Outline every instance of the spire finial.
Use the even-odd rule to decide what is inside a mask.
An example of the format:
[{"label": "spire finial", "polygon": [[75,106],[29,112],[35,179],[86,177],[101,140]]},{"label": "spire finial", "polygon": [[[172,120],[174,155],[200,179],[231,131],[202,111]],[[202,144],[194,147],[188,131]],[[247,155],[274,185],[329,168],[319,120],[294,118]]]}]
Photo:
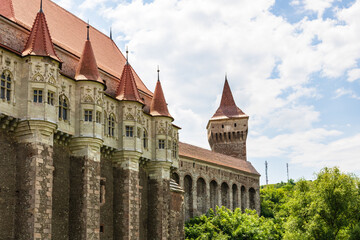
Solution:
[{"label": "spire finial", "polygon": [[89,21],[88,19],[87,30],[87,40],[89,40],[89,32],[90,24],[89,26]]},{"label": "spire finial", "polygon": [[225,79],[227,82],[227,71],[225,74]]},{"label": "spire finial", "polygon": [[112,27],[110,27],[110,39],[113,40],[112,37]]},{"label": "spire finial", "polygon": [[40,0],[40,11],[38,12],[43,12],[42,7],[42,0]]},{"label": "spire finial", "polygon": [[160,81],[160,79],[159,72],[160,74],[159,64],[157,67],[158,81]]},{"label": "spire finial", "polygon": [[126,64],[128,64],[128,46],[126,46]]}]

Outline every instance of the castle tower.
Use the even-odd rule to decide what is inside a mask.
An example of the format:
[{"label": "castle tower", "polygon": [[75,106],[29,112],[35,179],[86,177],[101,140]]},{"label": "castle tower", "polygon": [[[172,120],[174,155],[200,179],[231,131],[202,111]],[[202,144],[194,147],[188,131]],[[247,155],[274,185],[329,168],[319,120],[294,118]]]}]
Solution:
[{"label": "castle tower", "polygon": [[70,200],[73,204],[70,205],[69,222],[70,239],[100,239],[99,229],[100,225],[100,150],[103,143],[102,137],[103,129],[101,122],[101,116],[103,112],[104,92],[105,85],[103,80],[101,79],[89,35],[89,30],[90,26],[88,24],[87,29],[87,38],[75,73],[76,87],[76,96],[75,107],[76,129],[75,134],[70,142],[70,150],[71,154],[70,161]]},{"label": "castle tower", "polygon": [[17,228],[15,232],[15,239],[51,239],[52,211],[53,173],[53,141],[54,131],[56,127],[56,115],[55,96],[58,90],[54,83],[58,80],[58,72],[62,64],[55,51],[42,7],[40,5],[40,10],[37,14],[22,54],[25,60],[23,67],[23,73],[21,77],[20,88],[14,89],[13,93],[19,95],[27,97],[27,101],[19,106],[19,115],[21,119],[15,133],[17,138],[19,149],[24,149],[17,154],[17,166],[22,166],[18,168],[17,178],[17,183],[20,188],[18,192],[17,207],[17,216],[15,224]]},{"label": "castle tower", "polygon": [[220,153],[241,159],[246,161],[246,141],[248,130],[248,116],[240,109],[236,105],[226,77],[225,78],[225,82],[223,90],[221,102],[219,107],[215,113],[209,121],[207,126],[208,136],[208,140],[211,147],[212,151]]}]

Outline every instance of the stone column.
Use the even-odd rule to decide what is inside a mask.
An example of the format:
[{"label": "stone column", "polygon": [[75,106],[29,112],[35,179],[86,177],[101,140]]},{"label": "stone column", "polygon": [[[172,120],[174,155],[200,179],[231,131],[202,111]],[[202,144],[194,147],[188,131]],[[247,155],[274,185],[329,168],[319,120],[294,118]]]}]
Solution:
[{"label": "stone column", "polygon": [[229,208],[230,210],[234,210],[233,203],[233,193],[232,184],[230,184],[229,189],[229,199],[230,197],[229,202]]},{"label": "stone column", "polygon": [[139,180],[139,169],[140,153],[131,151],[120,151],[113,154],[113,168],[114,190],[113,194],[114,198],[114,239],[133,240],[139,239],[139,217],[140,203]]},{"label": "stone column", "polygon": [[37,120],[21,121],[16,130],[16,135],[18,143],[17,168],[17,182],[18,196],[16,210],[16,222],[15,239],[22,240],[47,239],[51,239],[52,199],[53,175],[53,135],[56,125],[53,123]]},{"label": "stone column", "polygon": [[149,194],[148,198],[149,204],[148,208],[149,212],[148,233],[148,240],[165,240],[169,239],[169,225],[170,221],[169,217],[170,211],[169,207],[170,207],[171,196],[170,189],[170,170],[171,164],[170,162],[150,161],[147,166],[149,173]]},{"label": "stone column", "polygon": [[211,195],[210,190],[210,181],[206,181],[206,208],[207,212],[209,210],[211,206],[210,205],[210,197],[211,199],[210,193]]},{"label": "stone column", "polygon": [[193,204],[193,215],[192,217],[198,216],[201,214],[198,211],[198,207],[197,190],[197,175],[194,175],[193,177],[192,188],[193,186],[192,190]]},{"label": "stone column", "polygon": [[96,240],[100,239],[99,230],[100,232],[100,148],[102,144],[102,139],[83,137],[79,137],[71,139],[70,146],[71,155],[70,160],[70,198],[69,231],[70,239],[77,240]]}]

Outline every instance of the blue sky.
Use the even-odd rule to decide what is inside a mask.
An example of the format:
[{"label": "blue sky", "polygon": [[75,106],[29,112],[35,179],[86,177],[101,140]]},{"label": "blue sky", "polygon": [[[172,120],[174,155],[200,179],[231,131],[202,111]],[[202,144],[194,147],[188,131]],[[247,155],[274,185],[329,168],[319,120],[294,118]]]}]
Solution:
[{"label": "blue sky", "polygon": [[261,184],[265,183],[264,161],[269,161],[269,183],[286,181],[286,163],[289,164],[290,177],[312,179],[313,173],[326,166],[338,166],[344,171],[360,174],[360,1],[322,0],[231,0],[220,1],[182,0],[126,1],[122,0],[54,0],[60,5],[86,21],[90,20],[90,24],[107,34],[112,26],[115,41],[122,50],[128,44],[130,62],[150,90],[154,89],[156,78],[156,66],[160,65],[162,82],[170,112],[176,118],[175,123],[181,127],[180,140],[209,149],[205,126],[219,104],[226,71],[237,105],[250,116],[248,144],[248,158],[262,175]]}]

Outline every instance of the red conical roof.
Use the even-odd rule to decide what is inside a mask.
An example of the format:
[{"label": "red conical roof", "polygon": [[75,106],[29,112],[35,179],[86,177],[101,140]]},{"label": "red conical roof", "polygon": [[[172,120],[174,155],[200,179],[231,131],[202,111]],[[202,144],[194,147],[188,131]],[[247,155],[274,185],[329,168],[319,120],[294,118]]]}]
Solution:
[{"label": "red conical roof", "polygon": [[22,53],[22,56],[32,55],[41,56],[48,56],[57,61],[62,62],[58,57],[55,52],[50,34],[46,20],[45,15],[41,9],[37,14],[28,39],[25,47]]},{"label": "red conical roof", "polygon": [[160,80],[158,80],[156,86],[153,97],[150,107],[150,114],[153,116],[164,116],[172,118],[172,117],[169,112],[167,106],[161,85]]},{"label": "red conical roof", "polygon": [[85,43],[84,48],[78,65],[76,70],[75,77],[76,80],[84,80],[97,81],[103,84],[104,84],[103,80],[100,78],[100,74],[99,73],[98,68],[94,54],[91,44],[90,40],[89,39],[85,41]]},{"label": "red conical roof", "polygon": [[225,79],[221,102],[219,107],[211,119],[215,119],[227,117],[228,118],[232,118],[237,117],[246,116],[244,112],[236,106],[230,87],[228,83],[227,79]]},{"label": "red conical roof", "polygon": [[136,83],[132,71],[130,64],[126,63],[123,70],[120,80],[120,83],[117,89],[117,94],[116,98],[119,100],[134,101],[138,102],[143,103],[143,102],[140,97]]}]

